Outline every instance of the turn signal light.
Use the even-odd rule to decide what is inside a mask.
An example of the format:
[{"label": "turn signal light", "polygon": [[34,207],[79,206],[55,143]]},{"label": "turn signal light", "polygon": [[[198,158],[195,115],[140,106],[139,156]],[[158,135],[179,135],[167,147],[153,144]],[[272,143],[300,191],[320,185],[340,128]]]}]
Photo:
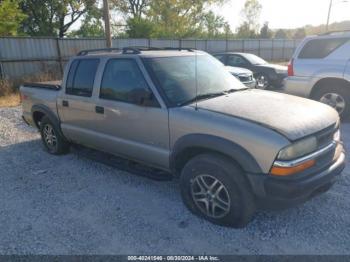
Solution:
[{"label": "turn signal light", "polygon": [[313,160],[309,160],[309,161],[303,163],[299,165],[292,167],[285,167],[273,166],[270,172],[270,174],[278,176],[286,176],[294,174],[305,170],[315,165],[317,161]]}]

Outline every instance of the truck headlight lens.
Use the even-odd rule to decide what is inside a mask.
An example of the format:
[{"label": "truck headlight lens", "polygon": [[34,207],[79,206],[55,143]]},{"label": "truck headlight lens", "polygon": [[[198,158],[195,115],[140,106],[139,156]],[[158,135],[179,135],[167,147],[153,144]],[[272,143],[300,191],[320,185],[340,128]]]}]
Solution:
[{"label": "truck headlight lens", "polygon": [[278,155],[278,160],[292,160],[317,150],[318,145],[317,144],[317,140],[315,136],[304,139],[303,139],[288,146],[280,151]]}]

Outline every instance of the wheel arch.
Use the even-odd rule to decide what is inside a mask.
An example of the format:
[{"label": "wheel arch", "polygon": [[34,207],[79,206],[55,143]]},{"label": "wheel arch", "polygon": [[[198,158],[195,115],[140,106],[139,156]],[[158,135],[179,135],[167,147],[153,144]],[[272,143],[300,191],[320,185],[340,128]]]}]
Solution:
[{"label": "wheel arch", "polygon": [[43,117],[45,116],[49,118],[51,122],[57,126],[58,127],[60,127],[60,122],[58,118],[52,111],[50,108],[44,105],[34,105],[31,110],[32,115],[34,122],[38,129],[40,128],[39,123],[42,118]]},{"label": "wheel arch", "polygon": [[233,160],[238,165],[246,172],[253,173],[263,173],[261,168],[253,156],[245,149],[241,146],[233,142],[226,139],[210,135],[200,134],[191,134],[180,138],[175,144],[173,148],[172,152],[170,156],[170,167],[173,173],[178,176],[186,163],[195,156],[199,154],[206,153],[213,153],[220,154]]},{"label": "wheel arch", "polygon": [[338,87],[338,85],[342,87],[348,87],[350,91],[350,82],[342,78],[332,77],[327,77],[319,80],[314,84],[310,93],[310,98],[313,98],[318,90],[319,90],[328,86],[331,86],[336,84]]}]

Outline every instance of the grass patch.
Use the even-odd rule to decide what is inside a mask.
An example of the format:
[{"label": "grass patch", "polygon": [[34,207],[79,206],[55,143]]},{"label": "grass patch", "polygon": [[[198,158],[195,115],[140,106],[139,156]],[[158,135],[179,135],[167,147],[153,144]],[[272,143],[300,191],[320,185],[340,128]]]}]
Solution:
[{"label": "grass patch", "polygon": [[3,107],[14,107],[20,105],[20,97],[19,93],[14,93],[10,94],[3,96],[0,97],[0,108]]},{"label": "grass patch", "polygon": [[0,80],[0,107],[12,107],[20,105],[20,101],[19,86],[22,84],[26,82],[43,82],[58,79],[61,77],[59,75],[51,72],[47,72],[45,73],[38,74],[36,75],[28,76],[18,79],[11,80],[5,79]]}]

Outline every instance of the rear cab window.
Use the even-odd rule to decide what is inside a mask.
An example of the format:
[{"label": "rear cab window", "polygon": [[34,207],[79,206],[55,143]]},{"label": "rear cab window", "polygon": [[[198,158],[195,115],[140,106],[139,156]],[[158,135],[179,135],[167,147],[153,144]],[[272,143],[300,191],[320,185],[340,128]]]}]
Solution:
[{"label": "rear cab window", "polygon": [[99,63],[99,59],[77,59],[72,62],[68,75],[67,80],[66,89],[66,93],[72,95],[91,97],[92,96],[93,88],[95,77]]},{"label": "rear cab window", "polygon": [[328,38],[326,39],[314,39],[307,42],[302,49],[299,54],[298,58],[301,59],[321,59],[326,57],[350,40],[349,38]]}]

